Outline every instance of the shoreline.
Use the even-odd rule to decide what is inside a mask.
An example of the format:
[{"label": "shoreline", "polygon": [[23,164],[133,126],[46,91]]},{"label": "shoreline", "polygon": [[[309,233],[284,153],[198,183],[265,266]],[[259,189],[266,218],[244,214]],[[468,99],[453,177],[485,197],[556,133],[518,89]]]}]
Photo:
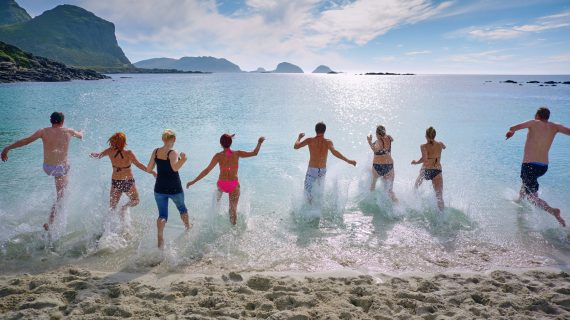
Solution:
[{"label": "shoreline", "polygon": [[285,319],[446,319],[482,318],[529,319],[541,318],[561,319],[570,317],[570,275],[558,268],[531,268],[517,271],[493,270],[482,272],[405,273],[397,276],[380,273],[370,274],[347,270],[324,272],[226,272],[215,275],[180,273],[143,273],[104,272],[67,266],[36,274],[0,275],[0,312],[6,318],[72,318],[95,319],[106,317],[144,319],[154,318],[219,319],[254,318]]}]

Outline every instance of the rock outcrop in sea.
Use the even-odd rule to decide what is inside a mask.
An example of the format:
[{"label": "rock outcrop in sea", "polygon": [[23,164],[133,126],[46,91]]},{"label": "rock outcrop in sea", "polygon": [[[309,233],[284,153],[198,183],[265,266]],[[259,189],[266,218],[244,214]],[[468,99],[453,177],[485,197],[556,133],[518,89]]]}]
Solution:
[{"label": "rock outcrop in sea", "polygon": [[179,59],[165,58],[155,58],[144,60],[134,63],[137,68],[154,69],[174,69],[184,71],[198,71],[203,72],[228,73],[243,72],[239,66],[224,58],[219,58],[208,56],[201,56],[199,57],[183,57]]},{"label": "rock outcrop in sea", "polygon": [[76,80],[91,80],[108,79],[108,77],[92,70],[73,68],[68,67],[61,63],[42,57],[34,56],[33,54],[25,52],[14,46],[0,42],[0,83],[37,81],[44,82],[52,82]]},{"label": "rock outcrop in sea", "polygon": [[321,73],[332,74],[337,73],[328,67],[329,66],[322,65],[318,66],[312,73]]},{"label": "rock outcrop in sea", "polygon": [[283,63],[279,63],[274,71],[271,72],[275,73],[304,73],[302,69],[299,67],[293,64],[286,62],[281,62]]}]

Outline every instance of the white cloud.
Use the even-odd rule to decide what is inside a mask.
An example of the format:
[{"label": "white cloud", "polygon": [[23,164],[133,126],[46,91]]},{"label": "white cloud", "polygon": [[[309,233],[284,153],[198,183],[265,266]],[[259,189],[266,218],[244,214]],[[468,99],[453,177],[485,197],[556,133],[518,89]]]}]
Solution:
[{"label": "white cloud", "polygon": [[498,26],[486,27],[472,27],[459,30],[450,34],[451,36],[460,37],[466,35],[473,38],[481,40],[500,40],[517,38],[526,34],[539,32],[549,30],[570,27],[570,11],[564,11],[554,15],[545,16],[535,19],[534,24]]},{"label": "white cloud", "polygon": [[246,69],[256,68],[259,64],[269,68],[286,59],[294,63],[304,64],[307,69],[323,63],[333,66],[337,63],[349,63],[338,53],[344,46],[361,46],[393,29],[408,24],[412,24],[432,18],[450,6],[451,2],[434,4],[432,0],[366,0],[344,1],[312,0],[281,1],[277,0],[247,0],[244,8],[229,16],[220,14],[215,0],[161,0],[159,4],[154,0],[133,0],[111,1],[78,0],[81,6],[115,23],[119,40],[125,44],[126,53],[136,61],[140,58],[150,58],[147,52],[164,52],[165,56],[175,57],[202,54],[223,56],[239,64]]},{"label": "white cloud", "polygon": [[411,56],[420,55],[431,54],[431,51],[427,50],[423,50],[425,51],[418,51],[406,52],[405,55]]},{"label": "white cloud", "polygon": [[558,55],[548,57],[544,62],[549,63],[555,63],[566,62],[570,62],[570,53],[566,54]]},{"label": "white cloud", "polygon": [[490,50],[481,52],[451,55],[447,57],[448,61],[459,63],[476,63],[480,64],[491,63],[506,61],[512,58],[514,55],[507,54],[503,54],[504,50]]}]

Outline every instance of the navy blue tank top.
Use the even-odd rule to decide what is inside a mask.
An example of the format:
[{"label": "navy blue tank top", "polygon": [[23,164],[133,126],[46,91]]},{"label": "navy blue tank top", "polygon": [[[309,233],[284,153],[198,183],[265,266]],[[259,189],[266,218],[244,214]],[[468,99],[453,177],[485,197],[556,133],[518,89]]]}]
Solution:
[{"label": "navy blue tank top", "polygon": [[160,159],[157,157],[157,153],[158,149],[155,149],[155,160],[157,167],[157,176],[154,189],[154,192],[164,194],[175,194],[182,193],[183,191],[179,173],[173,170],[170,163],[169,155],[172,150],[168,151],[166,160]]}]

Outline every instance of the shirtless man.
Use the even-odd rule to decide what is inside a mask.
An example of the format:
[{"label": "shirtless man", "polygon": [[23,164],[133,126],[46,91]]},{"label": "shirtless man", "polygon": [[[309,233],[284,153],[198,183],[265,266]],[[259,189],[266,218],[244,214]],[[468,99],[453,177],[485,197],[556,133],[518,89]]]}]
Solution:
[{"label": "shirtless man", "polygon": [[562,133],[570,136],[570,128],[557,123],[549,122],[550,110],[545,107],[540,107],[537,111],[534,119],[512,126],[506,134],[506,139],[512,138],[516,131],[523,129],[528,129],[525,145],[523,161],[521,169],[521,174],[522,184],[520,192],[520,200],[527,198],[531,203],[553,215],[562,226],[566,226],[565,221],[561,216],[560,209],[549,206],[547,202],[538,197],[539,182],[536,180],[547,172],[549,160],[548,154],[553,141],[557,133]]},{"label": "shirtless man", "polygon": [[1,154],[1,158],[4,162],[8,161],[8,154],[10,150],[27,145],[41,138],[43,143],[44,157],[43,170],[49,176],[54,176],[55,182],[57,199],[52,208],[49,217],[48,223],[44,224],[44,229],[47,231],[54,221],[58,207],[64,195],[65,188],[67,184],[67,174],[69,170],[69,166],[67,158],[69,143],[71,137],[82,139],[83,135],[82,131],[76,131],[72,129],[63,127],[64,121],[64,115],[60,112],[53,112],[50,117],[51,127],[40,129],[30,136],[20,140],[4,148]]},{"label": "shirtless man", "polygon": [[312,200],[312,189],[314,184],[322,186],[324,178],[326,174],[326,167],[328,152],[329,151],[336,157],[356,167],[356,161],[348,159],[338,151],[335,149],[332,141],[324,137],[326,126],[323,122],[320,122],[315,125],[316,136],[300,141],[305,135],[304,133],[300,133],[294,145],[294,149],[299,149],[308,145],[309,146],[310,158],[304,184],[305,194],[310,204]]}]

